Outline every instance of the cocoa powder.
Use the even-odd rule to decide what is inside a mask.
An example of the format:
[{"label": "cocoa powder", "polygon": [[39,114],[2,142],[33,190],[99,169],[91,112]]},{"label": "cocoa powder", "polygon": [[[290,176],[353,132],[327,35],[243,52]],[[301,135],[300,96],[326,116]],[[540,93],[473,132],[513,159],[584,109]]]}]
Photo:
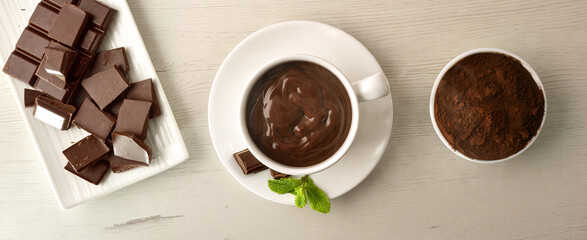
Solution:
[{"label": "cocoa powder", "polygon": [[435,119],[439,129],[443,136],[454,149],[473,159],[484,160],[494,160],[506,158],[522,150],[536,134],[541,125],[544,115],[544,94],[532,77],[530,73],[517,59],[500,53],[478,53],[463,58],[448,70],[439,83],[435,97],[434,108]]}]

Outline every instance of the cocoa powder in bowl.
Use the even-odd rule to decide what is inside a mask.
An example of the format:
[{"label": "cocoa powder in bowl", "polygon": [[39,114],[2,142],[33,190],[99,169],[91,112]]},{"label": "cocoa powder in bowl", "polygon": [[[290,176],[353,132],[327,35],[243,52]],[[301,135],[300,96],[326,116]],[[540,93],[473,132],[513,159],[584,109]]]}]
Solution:
[{"label": "cocoa powder in bowl", "polygon": [[439,130],[452,148],[470,158],[480,160],[496,160],[506,158],[522,150],[536,136],[544,118],[545,101],[543,92],[533,78],[530,72],[516,59],[505,54],[490,52],[483,52],[467,56],[456,63],[445,73],[438,85],[434,100],[434,116]]}]

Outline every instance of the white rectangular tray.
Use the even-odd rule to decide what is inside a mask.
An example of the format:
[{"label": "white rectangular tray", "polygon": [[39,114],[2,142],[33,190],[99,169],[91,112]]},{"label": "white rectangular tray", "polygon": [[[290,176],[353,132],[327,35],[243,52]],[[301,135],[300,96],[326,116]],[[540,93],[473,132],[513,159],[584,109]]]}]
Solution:
[{"label": "white rectangular tray", "polygon": [[[146,142],[152,149],[152,164],[148,167],[140,167],[121,173],[108,173],[99,185],[94,185],[64,170],[67,161],[61,152],[73,143],[89,134],[73,125],[68,131],[60,131],[33,118],[31,108],[24,109],[23,98],[23,90],[28,85],[1,72],[0,77],[8,82],[38,153],[61,209],[70,208],[90,199],[105,195],[164,171],[188,159],[188,153],[182,137],[160,82],[128,5],[125,0],[101,0],[101,2],[117,10],[117,13],[112,22],[100,49],[105,50],[120,47],[125,47],[130,66],[128,75],[130,82],[134,82],[149,78],[153,79],[160,105],[162,115],[149,121],[148,137]],[[19,0],[17,1],[0,1],[0,26],[3,31],[0,35],[0,63],[3,67],[35,8],[40,0]]]}]

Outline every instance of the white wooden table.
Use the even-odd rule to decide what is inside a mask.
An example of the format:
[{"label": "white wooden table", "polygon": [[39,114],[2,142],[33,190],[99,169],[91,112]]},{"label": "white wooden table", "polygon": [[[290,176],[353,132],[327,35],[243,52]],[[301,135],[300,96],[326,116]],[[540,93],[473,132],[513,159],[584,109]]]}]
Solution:
[{"label": "white wooden table", "polygon": [[[66,239],[92,238],[179,239],[583,239],[587,236],[587,1],[379,1],[254,1],[128,0],[186,142],[191,158],[182,164],[161,174],[106,196],[65,211],[59,209],[39,160],[6,82],[0,82],[0,224],[0,237],[31,239],[45,238]],[[221,63],[234,46],[254,31],[277,22],[300,19],[319,21],[338,27],[357,38],[375,55],[389,78],[394,102],[394,122],[391,141],[381,162],[366,180],[352,191],[332,201],[333,211],[327,215],[267,201],[246,190],[229,175],[214,152],[207,125],[207,102],[213,78]],[[514,160],[494,165],[480,165],[462,160],[448,150],[437,137],[430,122],[428,103],[430,91],[437,74],[448,61],[462,52],[479,47],[496,47],[508,50],[522,57],[532,65],[543,81],[548,101],[548,112],[545,126],[539,138],[529,150]]]}]

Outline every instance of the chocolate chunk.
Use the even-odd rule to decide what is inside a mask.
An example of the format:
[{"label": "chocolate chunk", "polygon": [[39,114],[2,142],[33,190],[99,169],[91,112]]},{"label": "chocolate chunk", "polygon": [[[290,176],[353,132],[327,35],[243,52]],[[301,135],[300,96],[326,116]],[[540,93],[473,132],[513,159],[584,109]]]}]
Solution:
[{"label": "chocolate chunk", "polygon": [[24,88],[24,106],[27,107],[32,107],[35,105],[35,101],[38,96],[41,96],[48,97],[47,95],[42,92],[36,90]]},{"label": "chocolate chunk", "polygon": [[77,55],[77,53],[73,51],[69,50],[65,50],[54,48],[45,48],[45,57],[47,59],[44,66],[46,72],[60,79],[64,82],[66,81],[66,77],[70,70]]},{"label": "chocolate chunk", "polygon": [[122,106],[122,103],[124,100],[126,98],[124,93],[123,93],[109,105],[105,108],[106,111],[114,115],[114,116],[118,116],[119,111],[121,106]]},{"label": "chocolate chunk", "polygon": [[33,111],[33,116],[38,119],[56,128],[61,130],[65,130],[69,128],[72,116],[76,110],[74,106],[68,105],[56,100],[46,97],[42,96],[38,96],[36,99]]},{"label": "chocolate chunk", "polygon": [[68,160],[72,165],[76,172],[80,172],[97,161],[103,158],[110,150],[106,144],[99,138],[93,135],[89,135],[71,146],[63,151],[63,153]]},{"label": "chocolate chunk", "polygon": [[44,54],[44,48],[50,44],[51,40],[43,34],[31,28],[27,27],[23,32],[20,37],[16,45],[16,49],[22,53],[26,55],[39,61],[41,60]]},{"label": "chocolate chunk", "polygon": [[76,0],[42,0],[50,4],[51,4],[56,7],[59,8],[63,7],[63,5],[68,4],[74,4],[78,1]]},{"label": "chocolate chunk", "polygon": [[40,64],[36,71],[35,75],[40,78],[60,89],[66,89],[67,87],[67,82],[61,79],[56,76],[50,74],[46,71],[47,55],[45,55],[40,63]]},{"label": "chocolate chunk", "polygon": [[289,177],[290,175],[276,171],[272,169],[270,169],[271,176],[275,179],[286,178],[284,177]]},{"label": "chocolate chunk", "polygon": [[73,120],[73,124],[104,140],[107,138],[116,122],[116,118],[108,113],[104,113],[94,105],[95,104],[87,97],[77,112],[75,117]]},{"label": "chocolate chunk", "polygon": [[87,23],[89,19],[89,15],[84,11],[76,6],[68,4],[65,4],[61,9],[52,27],[48,33],[48,36],[70,47],[74,47],[80,38]]},{"label": "chocolate chunk", "polygon": [[38,79],[35,84],[34,87],[37,89],[42,91],[52,97],[59,100],[64,103],[68,101],[71,96],[72,91],[70,88],[72,87],[67,86],[63,89],[61,89],[43,79]]},{"label": "chocolate chunk", "polygon": [[95,74],[88,78],[84,79],[81,83],[84,88],[92,98],[96,102],[100,109],[103,109],[113,101],[123,92],[130,86],[127,81],[123,75],[117,68],[118,67],[113,66],[101,72]]},{"label": "chocolate chunk", "polygon": [[112,132],[112,138],[113,154],[118,157],[138,162],[144,163],[148,165],[151,161],[151,148],[140,139],[133,134],[118,132]]},{"label": "chocolate chunk", "polygon": [[132,84],[129,88],[126,93],[126,98],[135,100],[139,100],[151,102],[152,104],[149,115],[151,119],[152,118],[157,117],[161,115],[161,111],[159,107],[157,96],[155,93],[154,85],[153,84],[152,79],[145,79],[147,80],[140,81]]},{"label": "chocolate chunk", "polygon": [[136,100],[124,99],[119,111],[117,122],[116,126],[114,131],[119,132],[131,133],[144,140],[147,136],[148,122],[148,118],[149,110],[151,106],[150,102]]},{"label": "chocolate chunk", "polygon": [[75,95],[76,96],[73,96],[70,102],[70,104],[74,106],[78,109],[80,109],[81,106],[85,100],[87,98],[91,100],[91,98],[87,92],[82,88],[84,87],[80,87],[77,91]]},{"label": "chocolate chunk", "polygon": [[92,75],[96,73],[100,72],[115,65],[116,65],[121,72],[125,73],[129,71],[129,65],[124,47],[119,48],[110,50],[98,52],[95,57],[95,59],[92,65],[88,71],[88,75]]},{"label": "chocolate chunk", "polygon": [[38,66],[36,62],[16,51],[13,51],[10,55],[3,69],[3,72],[17,79],[27,83],[31,83],[35,78],[35,72]]},{"label": "chocolate chunk", "polygon": [[98,2],[94,0],[81,0],[79,4],[78,4],[81,9],[87,12],[91,16],[92,20],[91,22],[95,25],[100,28],[107,28],[111,21],[116,11],[114,9],[110,8],[105,5]]},{"label": "chocolate chunk", "polygon": [[95,185],[98,185],[101,181],[105,175],[109,167],[109,163],[106,161],[99,161],[94,164],[86,168],[80,172],[77,172],[69,162],[68,161],[67,165],[63,168],[75,175]]},{"label": "chocolate chunk", "polygon": [[239,152],[233,154],[234,157],[241,168],[244,174],[254,173],[267,169],[267,167],[257,160],[248,149],[246,149]]},{"label": "chocolate chunk", "polygon": [[32,15],[29,21],[30,26],[35,28],[40,31],[46,34],[50,30],[54,23],[58,15],[58,11],[42,2],[37,5],[37,6]]},{"label": "chocolate chunk", "polygon": [[113,154],[109,154],[108,156],[108,160],[110,163],[111,168],[113,173],[118,173],[122,172],[142,166],[148,166],[148,164],[141,162],[126,159],[118,157]]},{"label": "chocolate chunk", "polygon": [[81,172],[77,172],[69,162],[65,166],[64,168],[71,173],[95,185],[98,185],[102,180],[108,171],[109,165],[107,161],[97,161],[99,162],[93,164],[82,171]]},{"label": "chocolate chunk", "polygon": [[78,48],[86,53],[90,54],[96,51],[102,38],[103,33],[97,29],[91,28],[86,31],[85,32],[81,38],[81,39],[78,44]]}]

